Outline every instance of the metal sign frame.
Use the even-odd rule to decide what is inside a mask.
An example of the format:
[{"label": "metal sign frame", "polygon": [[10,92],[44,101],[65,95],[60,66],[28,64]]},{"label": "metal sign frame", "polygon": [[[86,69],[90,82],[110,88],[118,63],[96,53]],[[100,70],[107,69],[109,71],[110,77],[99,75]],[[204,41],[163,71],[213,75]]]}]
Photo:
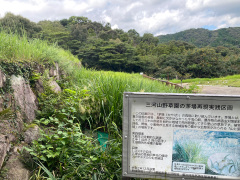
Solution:
[{"label": "metal sign frame", "polygon": [[[224,102],[229,102],[240,103],[240,96],[211,95],[195,94],[183,94],[161,93],[143,93],[125,92],[123,96],[123,140],[122,163],[122,174],[123,178],[130,177],[140,178],[167,179],[169,180],[184,179],[239,179],[239,177],[233,177],[220,175],[198,174],[194,173],[178,172],[162,172],[158,173],[135,171],[133,172],[130,168],[130,158],[131,160],[130,150],[132,141],[131,139],[131,130],[132,110],[133,102],[139,99],[143,99],[149,102],[149,99],[158,101],[161,100],[170,100],[175,99],[186,102],[192,102],[200,100],[202,101],[219,102],[219,101]],[[240,108],[239,110],[239,118],[240,116]],[[240,148],[239,151],[240,153]]]}]

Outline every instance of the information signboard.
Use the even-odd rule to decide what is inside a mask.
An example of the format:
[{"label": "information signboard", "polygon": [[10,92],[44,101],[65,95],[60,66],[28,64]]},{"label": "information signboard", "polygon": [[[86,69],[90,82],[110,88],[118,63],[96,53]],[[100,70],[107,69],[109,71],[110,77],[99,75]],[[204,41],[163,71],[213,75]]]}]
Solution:
[{"label": "information signboard", "polygon": [[170,179],[240,179],[240,96],[221,96],[186,94],[167,94],[145,93],[124,93],[123,108],[123,177],[153,178]]}]

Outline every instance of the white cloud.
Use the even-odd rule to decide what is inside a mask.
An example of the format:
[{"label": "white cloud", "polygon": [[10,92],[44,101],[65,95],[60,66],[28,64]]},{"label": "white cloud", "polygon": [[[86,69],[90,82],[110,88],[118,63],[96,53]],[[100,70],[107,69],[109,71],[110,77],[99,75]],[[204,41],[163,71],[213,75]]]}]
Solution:
[{"label": "white cloud", "polygon": [[45,6],[46,8],[46,2],[44,0],[34,1],[21,1],[13,0],[15,1],[0,0],[0,11],[2,14],[3,15],[6,13],[11,11],[12,12],[16,14],[20,14],[25,11],[41,11]]},{"label": "white cloud", "polygon": [[143,3],[139,2],[135,2],[131,4],[126,8],[126,10],[127,12],[131,10],[140,6],[143,6]]},{"label": "white cloud", "polygon": [[112,27],[112,29],[119,29],[118,25],[116,24],[115,23]]},{"label": "white cloud", "polygon": [[179,15],[180,17],[179,11],[171,11],[167,10],[162,12],[152,14],[152,16],[146,17],[145,17],[142,19],[140,21],[141,26],[145,27],[144,29],[149,32],[153,31],[151,30],[156,31],[159,27],[163,26],[168,20],[168,23],[175,23],[179,21]]},{"label": "white cloud", "polygon": [[106,15],[103,16],[103,21],[107,23],[111,23],[112,18]]},{"label": "white cloud", "polygon": [[203,5],[204,0],[187,0],[186,4],[186,8],[193,11],[196,10],[200,9],[204,6]]}]

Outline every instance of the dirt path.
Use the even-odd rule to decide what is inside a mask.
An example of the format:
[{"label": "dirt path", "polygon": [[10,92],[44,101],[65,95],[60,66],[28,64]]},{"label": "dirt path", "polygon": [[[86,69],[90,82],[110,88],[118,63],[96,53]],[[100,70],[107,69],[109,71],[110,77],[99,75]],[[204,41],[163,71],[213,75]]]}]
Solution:
[{"label": "dirt path", "polygon": [[[198,93],[199,94],[214,94],[231,95],[240,95],[240,87],[233,87],[223,86],[219,86],[203,85],[197,85],[201,88],[200,89]],[[182,84],[183,86],[188,88],[189,84],[187,83]]]}]

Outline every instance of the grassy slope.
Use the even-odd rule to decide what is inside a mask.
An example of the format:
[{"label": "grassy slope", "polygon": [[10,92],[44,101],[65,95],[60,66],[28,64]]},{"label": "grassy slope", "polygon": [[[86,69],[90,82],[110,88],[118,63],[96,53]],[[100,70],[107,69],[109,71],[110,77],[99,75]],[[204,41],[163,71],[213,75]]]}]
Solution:
[{"label": "grassy slope", "polygon": [[74,67],[74,63],[79,63],[79,60],[75,57],[68,51],[64,51],[64,50],[59,48],[54,45],[50,45],[45,41],[37,40],[39,39],[30,40],[26,37],[19,37],[18,35],[14,34],[7,34],[2,31],[0,33],[0,61],[8,62],[21,63],[29,63],[50,64],[56,62],[60,63],[60,66],[70,73]]},{"label": "grassy slope", "polygon": [[[233,76],[229,76],[218,78],[203,78],[187,79],[182,81],[184,83],[196,84],[205,85],[212,85],[227,86],[236,87],[240,87],[240,75],[231,75]],[[182,82],[179,80],[171,80],[171,82],[177,83],[181,83]]]},{"label": "grassy slope", "polygon": [[113,86],[115,82],[121,81],[121,83],[125,84],[126,90],[131,91],[139,91],[162,92],[176,92],[176,90],[162,86],[160,83],[157,83],[150,80],[144,80],[140,75],[123,73],[105,72],[103,71],[87,70],[83,68],[80,70],[76,65],[80,61],[69,52],[57,47],[54,45],[49,45],[46,41],[42,41],[37,39],[31,40],[25,37],[20,37],[14,34],[7,34],[2,31],[0,34],[0,61],[9,62],[21,63],[28,62],[35,62],[41,64],[50,64],[55,62],[59,63],[61,68],[71,75],[75,83],[81,86],[87,86],[90,84],[101,83],[99,84],[109,83]]},{"label": "grassy slope", "polygon": [[[87,89],[91,95],[97,100],[101,107],[101,115],[109,116],[111,113],[111,121],[116,122],[121,122],[122,105],[122,96],[124,91],[133,92],[151,92],[174,93],[181,92],[172,87],[165,86],[158,82],[143,78],[140,74],[131,74],[119,72],[112,72],[88,70],[75,65],[80,61],[69,52],[59,48],[54,45],[50,45],[45,41],[37,40],[39,39],[30,40],[26,37],[20,37],[14,34],[7,34],[3,32],[0,32],[0,62],[18,63],[22,64],[27,63],[50,64],[56,62],[58,62],[60,66],[69,76],[68,81],[70,81],[71,89]],[[117,124],[121,127],[121,123]],[[105,119],[105,116],[100,118]]]}]

